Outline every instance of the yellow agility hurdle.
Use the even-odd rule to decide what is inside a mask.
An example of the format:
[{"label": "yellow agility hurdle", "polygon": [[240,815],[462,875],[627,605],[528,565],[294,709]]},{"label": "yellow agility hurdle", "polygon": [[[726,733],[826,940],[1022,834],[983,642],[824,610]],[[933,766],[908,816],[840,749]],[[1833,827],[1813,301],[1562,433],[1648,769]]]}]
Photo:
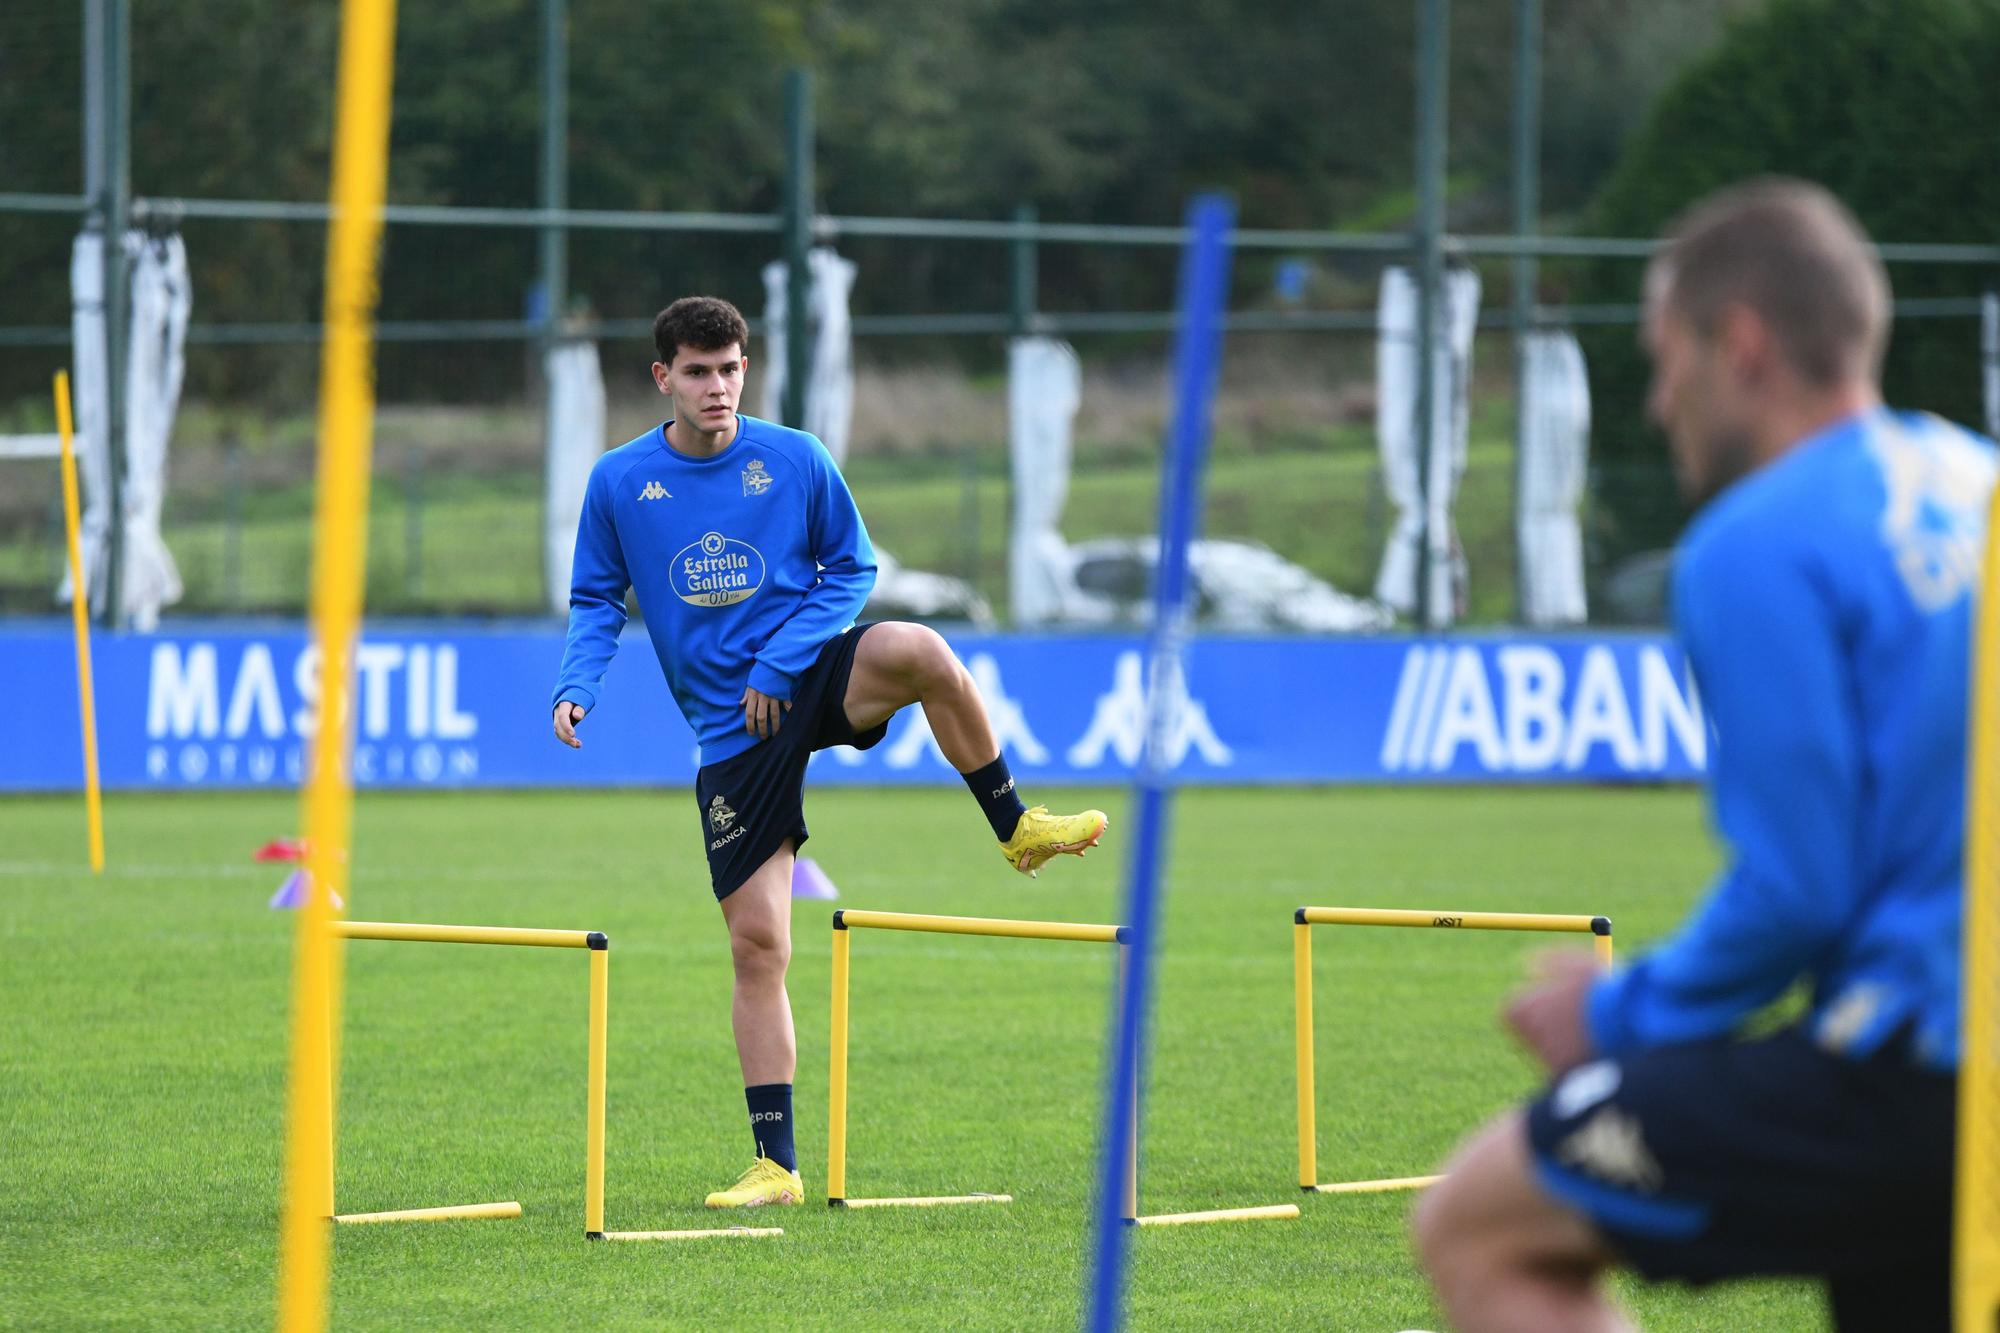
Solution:
[{"label": "yellow agility hurdle", "polygon": [[[1117,944],[1120,949],[1120,975],[1122,987],[1131,936],[1123,926],[1077,923],[979,918],[843,909],[833,913],[832,980],[827,1185],[830,1208],[921,1207],[1011,1203],[1013,1196],[1003,1193],[972,1193],[945,1195],[851,1198],[846,1196],[848,1031],[851,930],[866,929],[975,936]],[[1296,1204],[1146,1216],[1138,1216],[1137,1133],[1124,1170],[1123,1215],[1128,1222],[1142,1227],[1299,1217]]]},{"label": "yellow agility hurdle", "polygon": [[[590,953],[587,1063],[585,1236],[593,1240],[656,1240],[783,1235],[782,1229],[739,1227],[700,1231],[607,1232],[604,1227],[606,1098],[608,1042],[608,937],[598,931],[351,921],[333,921],[332,934],[345,939],[583,949]],[[333,1215],[338,1224],[362,1224],[510,1218],[522,1215],[518,1201]]]},{"label": "yellow agility hurdle", "polygon": [[[590,955],[586,1125],[586,1234],[596,1237],[603,1235],[604,1172],[604,1134],[608,1013],[608,937],[595,931],[373,922],[334,920],[332,934],[343,939],[568,948],[588,950]],[[508,1202],[333,1215],[335,1223],[348,1224],[520,1217],[521,1204]]]},{"label": "yellow agility hurdle", "polygon": [[1442,1177],[1431,1175],[1320,1184],[1317,1180],[1311,927],[1315,925],[1373,926],[1592,934],[1599,964],[1608,968],[1614,953],[1610,918],[1599,916],[1494,912],[1439,912],[1404,909],[1377,909],[1304,906],[1294,912],[1295,1013],[1298,1139],[1298,1183],[1304,1191],[1325,1194],[1374,1193],[1425,1188]]}]

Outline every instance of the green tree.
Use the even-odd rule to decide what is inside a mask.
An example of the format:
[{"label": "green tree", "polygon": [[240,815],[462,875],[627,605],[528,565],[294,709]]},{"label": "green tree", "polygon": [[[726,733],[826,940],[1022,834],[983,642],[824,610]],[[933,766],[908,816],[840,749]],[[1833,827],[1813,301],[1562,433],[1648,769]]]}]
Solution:
[{"label": "green tree", "polygon": [[[1766,9],[1732,23],[1723,41],[1660,96],[1586,216],[1585,231],[1599,235],[1654,236],[1691,203],[1722,185],[1760,174],[1780,173],[1818,181],[1844,199],[1878,241],[1993,243],[2000,209],[2000,81],[2000,7],[1991,0],[1776,0]],[[1667,545],[1686,517],[1673,492],[1662,443],[1643,419],[1646,366],[1628,327],[1586,335],[1595,407],[1600,570],[1628,554]],[[1885,390],[1892,401],[1970,422],[1979,420],[1978,327],[1965,320],[1904,319],[1895,329],[1885,368]],[[1935,265],[1898,264],[1890,272],[1899,299],[1964,293],[1993,277]],[[1577,294],[1587,300],[1630,302],[1638,297],[1638,265],[1607,261],[1579,269]]]}]

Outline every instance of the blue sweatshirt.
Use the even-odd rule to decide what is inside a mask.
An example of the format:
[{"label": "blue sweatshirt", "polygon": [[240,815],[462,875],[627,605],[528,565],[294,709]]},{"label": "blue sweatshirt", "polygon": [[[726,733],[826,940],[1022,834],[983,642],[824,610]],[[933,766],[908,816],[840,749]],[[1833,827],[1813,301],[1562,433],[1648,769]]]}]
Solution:
[{"label": "blue sweatshirt", "polygon": [[632,587],[670,690],[700,743],[703,765],[744,752],[758,739],[745,726],[742,698],[745,687],[788,701],[795,681],[815,661],[822,645],[853,625],[875,582],[874,552],[853,499],[829,454],[815,436],[740,414],[737,436],[720,454],[704,459],[681,453],[666,442],[664,424],[603,455],[589,477],[575,548],[568,634],[554,699],[593,709],[625,619],[625,589]]},{"label": "blue sweatshirt", "polygon": [[1725,1035],[1800,978],[1811,983],[1811,1027],[1821,1046],[1853,1058],[1866,1057],[1907,1024],[1923,1066],[1955,1068],[1959,1049],[1960,921],[1971,615],[1995,464],[1991,444],[1932,417],[1879,410],[1840,421],[1722,493],[1691,526],[1678,551],[1673,588],[1674,614],[1714,731],[1711,813],[1731,860],[1692,919],[1661,949],[1596,983],[1588,998],[1588,1027],[1605,1054]]}]

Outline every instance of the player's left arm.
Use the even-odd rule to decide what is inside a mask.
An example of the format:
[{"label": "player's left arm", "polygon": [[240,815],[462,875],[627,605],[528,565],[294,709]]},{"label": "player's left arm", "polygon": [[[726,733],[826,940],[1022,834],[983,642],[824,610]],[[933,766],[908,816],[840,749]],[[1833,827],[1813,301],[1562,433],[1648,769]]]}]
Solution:
[{"label": "player's left arm", "polygon": [[1770,547],[1741,538],[1691,550],[1675,579],[1676,613],[1717,738],[1711,766],[1714,819],[1731,860],[1692,919],[1670,941],[1637,963],[1598,982],[1589,993],[1586,1018],[1594,1047],[1607,1053],[1726,1035],[1812,968],[1852,920],[1867,888],[1859,872],[1864,793],[1860,726],[1835,577],[1812,551],[1794,540]]},{"label": "player's left arm", "polygon": [[791,616],[757,652],[748,680],[746,711],[754,702],[751,693],[779,702],[790,701],[794,680],[812,664],[824,644],[855,621],[874,586],[877,566],[873,550],[854,499],[829,454],[815,441],[806,458],[808,544],[819,567],[817,581]]}]

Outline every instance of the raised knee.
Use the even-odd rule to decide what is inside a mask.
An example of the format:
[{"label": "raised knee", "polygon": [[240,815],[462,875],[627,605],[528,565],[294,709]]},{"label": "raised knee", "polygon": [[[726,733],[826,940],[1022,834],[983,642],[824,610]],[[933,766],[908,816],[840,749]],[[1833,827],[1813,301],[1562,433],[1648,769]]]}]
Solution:
[{"label": "raised knee", "polygon": [[900,672],[909,683],[926,692],[956,684],[964,669],[942,636],[927,626],[910,623],[900,623],[894,626],[895,657]]}]

